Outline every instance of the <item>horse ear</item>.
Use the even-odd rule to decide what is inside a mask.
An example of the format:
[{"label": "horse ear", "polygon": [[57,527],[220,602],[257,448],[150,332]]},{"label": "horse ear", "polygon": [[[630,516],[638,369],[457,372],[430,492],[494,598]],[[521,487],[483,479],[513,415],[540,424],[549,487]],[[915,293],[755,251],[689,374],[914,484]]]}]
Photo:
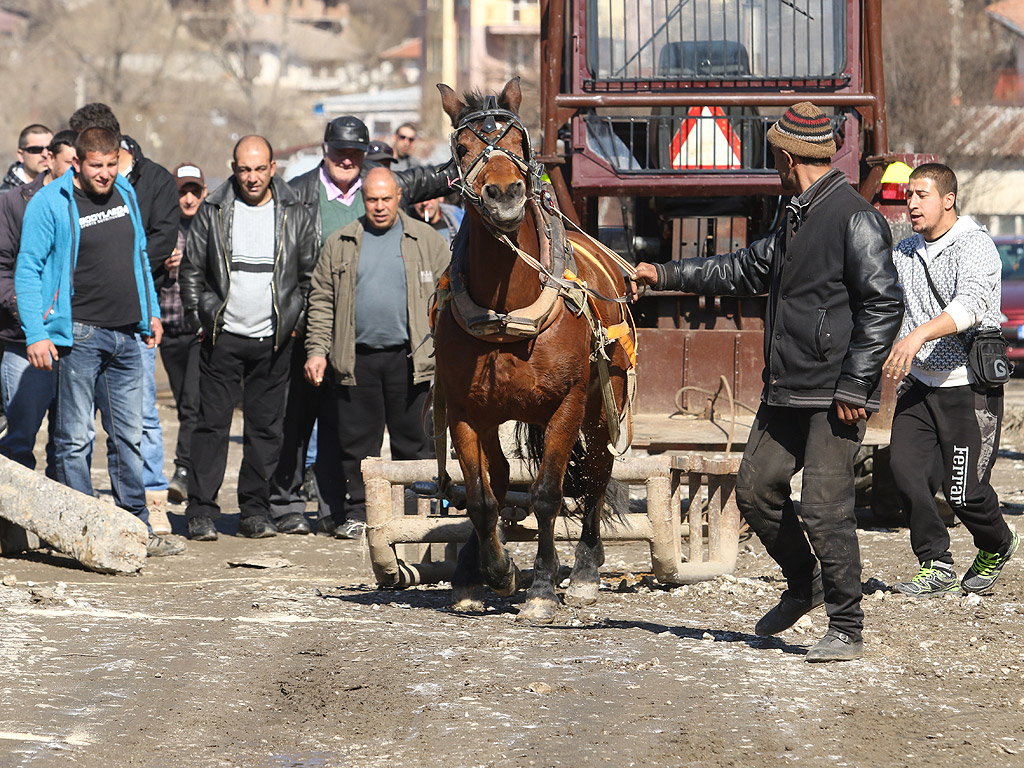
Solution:
[{"label": "horse ear", "polygon": [[442,106],[451,121],[454,128],[457,122],[457,118],[460,113],[466,106],[457,96],[455,92],[448,85],[438,82],[437,87],[441,95]]},{"label": "horse ear", "polygon": [[499,97],[499,104],[515,114],[519,114],[519,109],[521,104],[522,96],[520,85],[520,76],[515,76],[506,84]]}]

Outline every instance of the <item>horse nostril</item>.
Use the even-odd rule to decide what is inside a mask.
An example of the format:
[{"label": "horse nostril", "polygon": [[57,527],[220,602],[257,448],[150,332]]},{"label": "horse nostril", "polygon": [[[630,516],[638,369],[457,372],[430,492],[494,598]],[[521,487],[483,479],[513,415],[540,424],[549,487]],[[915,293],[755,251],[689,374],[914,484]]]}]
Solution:
[{"label": "horse nostril", "polygon": [[496,201],[500,195],[500,191],[497,185],[492,184],[488,184],[484,186],[483,192],[485,196],[492,201]]},{"label": "horse nostril", "polygon": [[524,181],[518,180],[512,185],[510,187],[509,191],[518,197],[519,196],[524,196],[526,191],[526,186]]}]

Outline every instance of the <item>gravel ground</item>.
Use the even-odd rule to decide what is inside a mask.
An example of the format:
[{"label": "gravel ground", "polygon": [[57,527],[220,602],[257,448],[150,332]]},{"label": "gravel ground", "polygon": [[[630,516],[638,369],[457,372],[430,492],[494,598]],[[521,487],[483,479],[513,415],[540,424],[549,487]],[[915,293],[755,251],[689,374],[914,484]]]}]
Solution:
[{"label": "gravel ground", "polygon": [[[181,557],[152,560],[137,577],[112,577],[86,572],[58,553],[42,551],[0,560],[0,766],[414,766],[426,768],[461,766],[1024,766],[1024,556],[1009,564],[992,594],[918,601],[893,594],[891,585],[916,571],[906,530],[862,526],[867,653],[861,661],[833,665],[806,665],[802,656],[827,628],[821,609],[778,638],[757,638],[751,628],[784,588],[779,572],[755,540],[744,540],[735,575],[691,586],[664,588],[653,581],[648,550],[639,544],[609,545],[599,602],[584,608],[563,607],[554,626],[527,626],[514,621],[523,597],[491,598],[483,614],[453,614],[446,584],[395,592],[376,589],[364,544],[309,536],[246,541],[230,535],[238,521],[236,507],[223,519],[218,543],[192,543]],[[1024,533],[1024,438],[1007,434],[995,474],[1007,521]],[[958,570],[966,568],[975,552],[962,526],[951,530]],[[283,567],[258,569],[230,564],[275,557]],[[530,565],[533,545],[515,545],[516,563]],[[176,533],[184,533],[183,508],[171,507]],[[233,441],[229,467],[238,466],[240,441]],[[230,504],[236,490],[230,477],[221,495]],[[571,563],[571,545],[560,545],[562,563]],[[107,483],[98,466],[97,486]]]}]

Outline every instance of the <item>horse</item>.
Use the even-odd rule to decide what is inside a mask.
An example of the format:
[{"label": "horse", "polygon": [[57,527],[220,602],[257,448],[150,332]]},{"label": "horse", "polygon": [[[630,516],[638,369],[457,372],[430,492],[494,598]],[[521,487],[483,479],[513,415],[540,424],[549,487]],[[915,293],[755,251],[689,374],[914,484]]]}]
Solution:
[{"label": "horse", "polygon": [[[563,506],[563,481],[575,446],[579,485],[573,495],[582,503],[582,529],[565,599],[575,605],[595,603],[604,556],[600,527],[602,509],[614,459],[611,449],[624,422],[631,428],[628,405],[635,333],[624,302],[625,282],[609,251],[597,252],[586,234],[568,234],[548,188],[544,186],[527,131],[518,115],[522,97],[518,76],[509,81],[498,96],[467,92],[461,100],[448,85],[438,84],[444,110],[452,121],[452,157],[467,206],[465,221],[453,247],[453,262],[449,269],[450,297],[435,314],[435,424],[441,411],[438,395],[442,394],[451,440],[464,474],[466,509],[476,531],[460,552],[453,583],[453,607],[457,610],[483,610],[483,583],[504,597],[514,593],[522,579],[498,532],[499,513],[509,486],[510,468],[499,441],[499,426],[510,420],[528,425],[544,439],[528,441],[536,473],[530,489],[530,505],[539,530],[532,582],[517,620],[548,623],[554,620],[559,604],[555,588],[560,570],[553,529]],[[601,318],[620,321],[609,326]]]}]

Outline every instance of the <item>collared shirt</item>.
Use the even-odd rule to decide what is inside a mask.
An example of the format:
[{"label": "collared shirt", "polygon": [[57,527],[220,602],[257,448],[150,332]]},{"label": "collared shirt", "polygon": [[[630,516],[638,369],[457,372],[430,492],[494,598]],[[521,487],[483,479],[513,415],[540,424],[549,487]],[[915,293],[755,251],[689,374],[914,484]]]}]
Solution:
[{"label": "collared shirt", "polygon": [[325,168],[321,163],[319,177],[325,189],[326,195],[328,201],[339,201],[345,205],[352,205],[356,198],[362,186],[362,182],[361,178],[357,178],[355,182],[350,186],[347,192],[342,191],[333,181],[327,173]]}]

